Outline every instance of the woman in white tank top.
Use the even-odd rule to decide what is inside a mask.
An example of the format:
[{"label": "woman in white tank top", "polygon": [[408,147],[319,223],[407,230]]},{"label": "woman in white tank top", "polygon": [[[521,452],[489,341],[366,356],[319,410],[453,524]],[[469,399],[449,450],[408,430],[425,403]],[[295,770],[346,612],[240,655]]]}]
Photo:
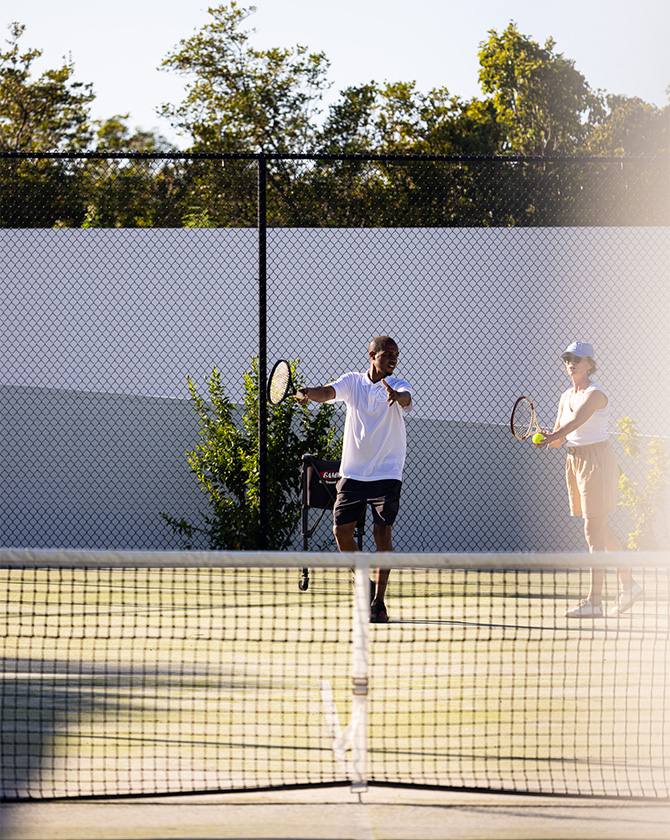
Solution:
[{"label": "woman in white tank top", "polygon": [[[607,523],[607,517],[617,506],[619,472],[613,452],[608,443],[610,407],[608,397],[601,387],[590,381],[596,367],[591,343],[576,341],[561,354],[573,386],[561,395],[554,430],[537,445],[541,448],[547,446],[558,447],[567,442],[566,479],[571,515],[583,517],[585,538],[590,552],[621,551],[622,545]],[[605,569],[592,567],[589,594],[577,606],[566,611],[565,616],[572,618],[596,618],[604,616],[601,595]],[[627,610],[642,594],[642,589],[633,579],[629,570],[620,569],[619,574],[620,592],[610,613],[615,616]]]}]

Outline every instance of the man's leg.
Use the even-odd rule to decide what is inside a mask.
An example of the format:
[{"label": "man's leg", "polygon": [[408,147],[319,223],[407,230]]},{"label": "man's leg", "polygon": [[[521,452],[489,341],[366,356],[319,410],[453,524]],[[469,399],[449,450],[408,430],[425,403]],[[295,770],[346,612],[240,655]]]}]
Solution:
[{"label": "man's leg", "polygon": [[[393,552],[392,535],[392,527],[398,513],[401,488],[401,482],[396,480],[385,480],[377,485],[375,496],[370,499],[373,510],[373,519],[374,523],[373,532],[377,551],[387,553]],[[375,593],[371,606],[371,621],[375,622],[384,623],[388,621],[388,616],[384,602],[390,573],[390,569],[377,568]]]},{"label": "man's leg", "polygon": [[[376,548],[378,552],[393,552],[392,539],[392,526],[374,523],[373,531]],[[383,602],[391,569],[382,569],[378,568],[376,572],[376,591],[374,601],[381,601]]]},{"label": "man's leg", "polygon": [[365,484],[355,480],[343,478],[337,484],[337,492],[333,512],[333,532],[340,552],[355,552],[359,550],[354,535],[358,522],[366,505]]},{"label": "man's leg", "polygon": [[340,552],[355,552],[359,551],[357,542],[354,535],[357,524],[356,520],[355,522],[341,524],[337,523],[333,526],[333,531]]}]

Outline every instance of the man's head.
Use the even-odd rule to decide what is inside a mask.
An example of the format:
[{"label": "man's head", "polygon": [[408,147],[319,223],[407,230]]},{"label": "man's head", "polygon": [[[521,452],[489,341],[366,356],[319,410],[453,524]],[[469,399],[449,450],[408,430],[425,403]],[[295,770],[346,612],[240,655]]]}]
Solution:
[{"label": "man's head", "polygon": [[396,366],[399,353],[397,344],[393,339],[385,335],[374,337],[369,345],[370,369],[370,375],[374,382],[392,374]]}]

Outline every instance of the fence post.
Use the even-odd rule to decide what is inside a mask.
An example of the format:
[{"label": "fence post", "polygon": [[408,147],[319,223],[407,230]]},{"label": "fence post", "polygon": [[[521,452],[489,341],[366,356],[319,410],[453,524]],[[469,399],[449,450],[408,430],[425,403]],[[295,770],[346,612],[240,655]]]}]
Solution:
[{"label": "fence post", "polygon": [[258,219],[257,223],[258,233],[258,451],[259,491],[259,549],[263,550],[267,548],[268,540],[267,528],[268,524],[267,515],[267,401],[265,397],[267,370],[267,286],[266,241],[267,218],[266,211],[266,157],[262,150],[257,157],[258,173]]}]

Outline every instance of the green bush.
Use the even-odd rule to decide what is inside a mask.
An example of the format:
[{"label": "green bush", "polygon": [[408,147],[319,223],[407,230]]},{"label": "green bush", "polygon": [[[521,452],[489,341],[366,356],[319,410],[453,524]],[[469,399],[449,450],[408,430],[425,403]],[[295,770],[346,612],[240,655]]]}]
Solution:
[{"label": "green bush", "polygon": [[[665,513],[665,496],[669,468],[668,456],[662,441],[657,438],[649,438],[644,449],[635,422],[628,415],[617,422],[619,432],[618,440],[622,442],[624,454],[632,459],[637,480],[630,477],[624,472],[620,475],[619,486],[621,496],[618,504],[630,510],[633,528],[628,535],[626,547],[632,550],[652,550],[667,546],[668,540]],[[659,545],[658,533],[663,532],[663,546]]]},{"label": "green bush", "polygon": [[[241,417],[236,423],[237,408],[227,395],[218,369],[206,380],[208,399],[200,395],[192,378],[188,376],[188,385],[194,410],[198,416],[201,441],[195,449],[187,453],[188,463],[208,496],[209,510],[200,514],[201,522],[196,524],[161,513],[162,517],[182,541],[184,548],[205,547],[211,550],[253,550],[259,548],[258,389],[259,384],[258,363],[256,358],[244,376],[244,395],[241,407]],[[312,453],[322,458],[337,459],[341,453],[341,441],[333,426],[334,405],[320,404],[318,408],[301,406],[289,398],[278,406],[268,405],[267,468],[268,549],[283,550],[290,546],[300,521],[300,475],[302,454]],[[297,387],[304,384],[295,362],[290,362]]]}]

